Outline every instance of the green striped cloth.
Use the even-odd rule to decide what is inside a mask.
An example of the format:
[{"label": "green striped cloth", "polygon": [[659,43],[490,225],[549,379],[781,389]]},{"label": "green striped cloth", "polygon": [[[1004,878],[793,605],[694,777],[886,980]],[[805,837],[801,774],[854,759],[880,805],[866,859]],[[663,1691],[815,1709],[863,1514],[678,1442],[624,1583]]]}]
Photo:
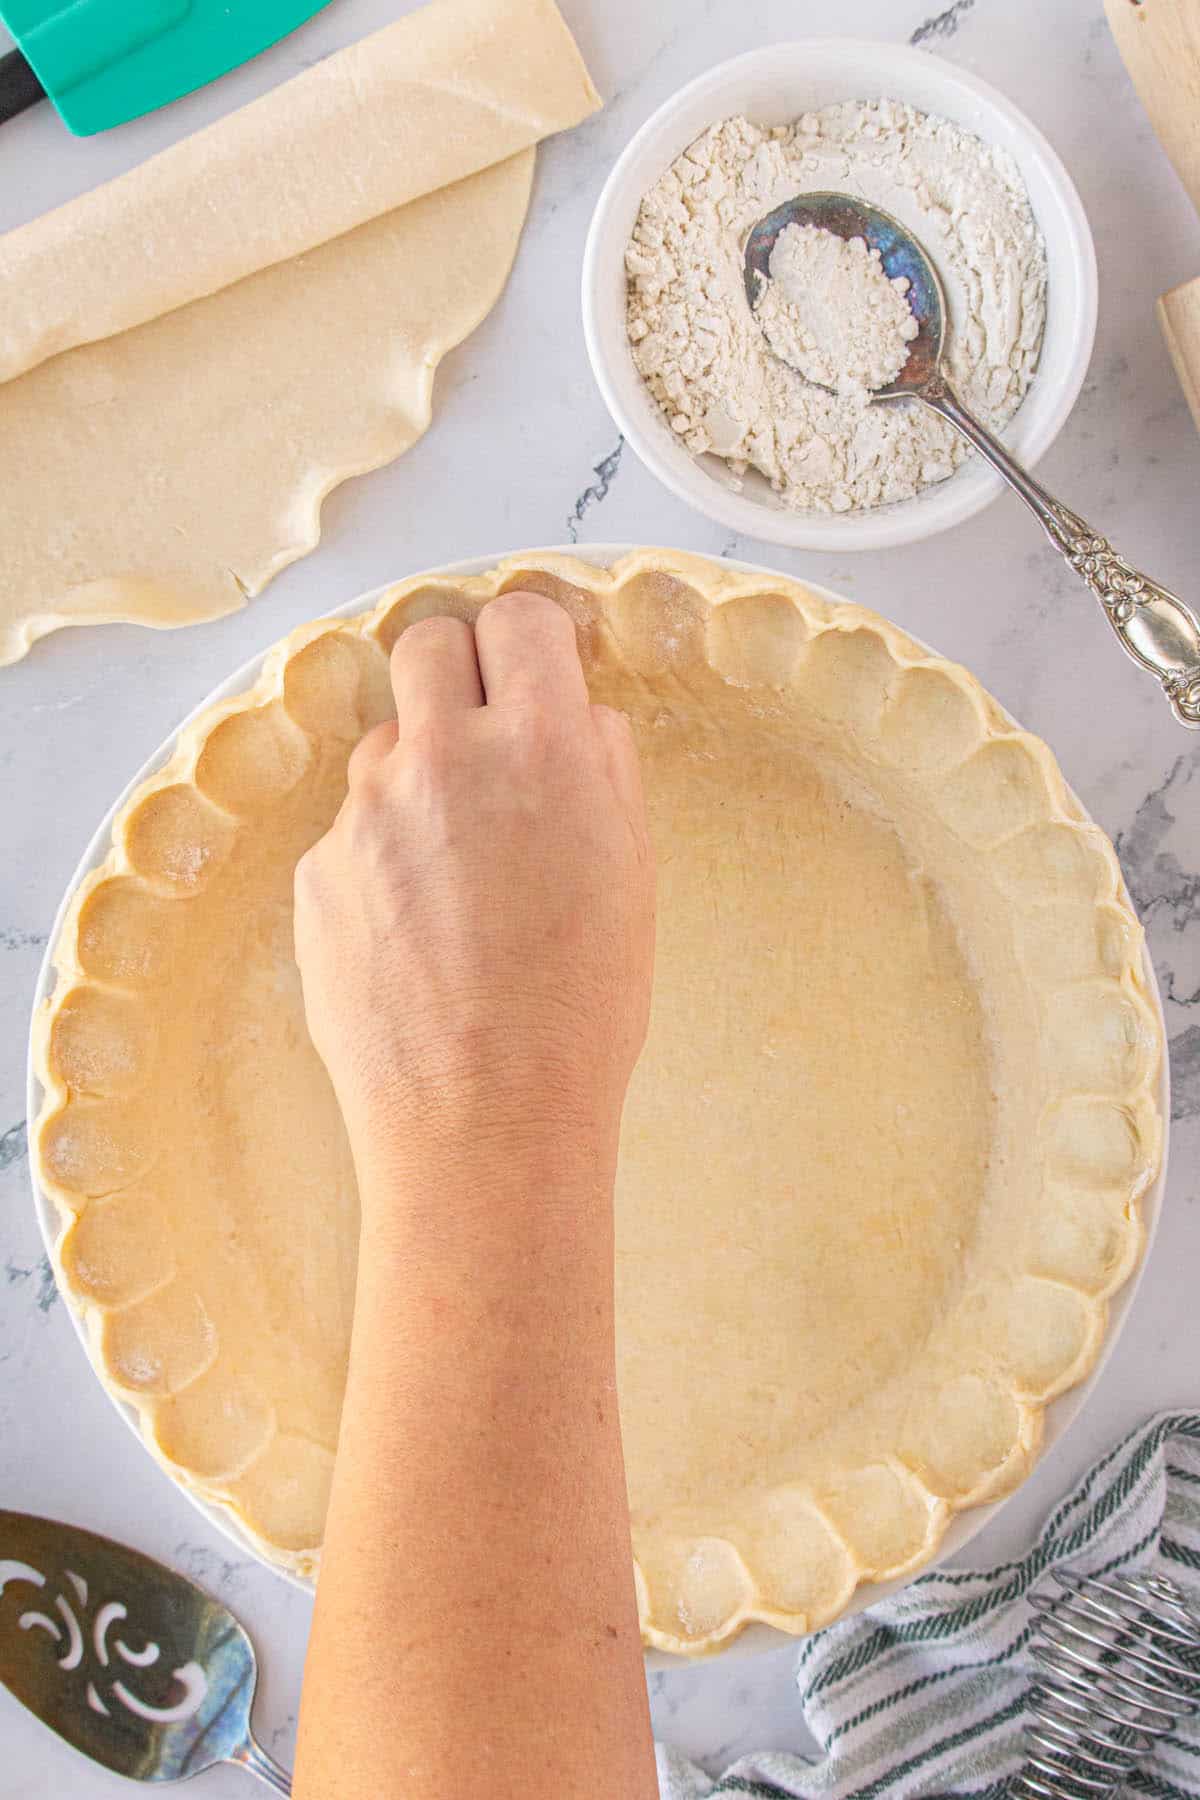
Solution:
[{"label": "green striped cloth", "polygon": [[[876,1796],[1001,1796],[1022,1763],[1022,1731],[1034,1669],[1028,1651],[1034,1616],[1026,1596],[1053,1584],[1048,1572],[1058,1564],[1089,1575],[1153,1567],[1186,1589],[1200,1617],[1200,1413],[1161,1415],[1134,1432],[1098,1463],[1052,1516],[1027,1556],[986,1571],[949,1571],[927,1575],[865,1613],[832,1626],[804,1642],[796,1674],[805,1720],[823,1751],[816,1759],[774,1752],[742,1758],[720,1778],[707,1777],[676,1752],[658,1747],[662,1800],[714,1800],[718,1796],[750,1796],[759,1800],[874,1800]],[[1195,1717],[1174,1736],[1161,1741],[1151,1765],[1135,1779],[1132,1790],[1166,1800],[1200,1798],[1200,1718]]]}]

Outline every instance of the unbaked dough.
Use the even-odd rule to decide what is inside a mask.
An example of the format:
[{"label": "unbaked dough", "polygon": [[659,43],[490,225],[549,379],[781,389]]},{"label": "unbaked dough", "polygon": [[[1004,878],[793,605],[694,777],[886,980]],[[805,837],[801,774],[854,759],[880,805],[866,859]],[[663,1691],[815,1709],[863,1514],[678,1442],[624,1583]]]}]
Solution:
[{"label": "unbaked dough", "polygon": [[398,456],[427,428],[436,364],[486,316],[508,275],[528,202],[536,142],[592,112],[599,100],[553,0],[437,0],[96,191],[0,239],[0,665],[18,659],[40,635],[66,624],[120,619],[170,626],[229,613],[318,540],[321,500],[339,482]]},{"label": "unbaked dough", "polygon": [[592,695],[628,712],[637,734],[659,867],[659,945],[651,1029],[625,1109],[617,1193],[618,1382],[645,1640],[691,1654],[720,1647],[753,1618],[803,1632],[836,1617],[859,1581],[909,1571],[933,1554],[952,1512],[1009,1490],[1032,1466],[1044,1402],[1085,1375],[1099,1353],[1108,1298],[1137,1262],[1140,1199],[1159,1158],[1159,1031],[1142,976],[1142,940],[1110,844],[1080,813],[1044,744],[1015,728],[974,681],[863,609],[826,603],[786,578],[743,574],[679,552],[642,551],[605,570],[555,555],[517,556],[477,579],[414,577],[369,614],[307,626],[276,647],[250,691],[203,714],[121,813],[108,859],[80,886],[55,949],[57,988],[37,1022],[36,1059],[47,1097],[32,1137],[39,1179],[62,1211],[59,1279],[86,1316],[101,1377],[139,1410],[147,1443],[181,1481],[234,1514],[267,1556],[305,1575],[315,1570],[336,1440],[354,1293],[358,1199],[333,1092],[307,1036],[290,924],[293,865],[336,814],[352,744],[391,709],[386,653],[400,630],[433,612],[472,618],[491,594],[530,585],[556,597],[576,617]]}]

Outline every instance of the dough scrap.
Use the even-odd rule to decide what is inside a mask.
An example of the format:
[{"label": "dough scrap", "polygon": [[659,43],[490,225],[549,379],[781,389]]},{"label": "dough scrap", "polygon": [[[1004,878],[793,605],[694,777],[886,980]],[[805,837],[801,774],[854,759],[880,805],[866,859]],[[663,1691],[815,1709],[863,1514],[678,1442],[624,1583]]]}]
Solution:
[{"label": "dough scrap", "polygon": [[121,620],[169,627],[227,614],[318,541],[321,500],[337,483],[400,455],[428,426],[436,364],[485,317],[505,283],[527,209],[536,142],[594,111],[599,99],[553,0],[436,0],[95,191],[0,239],[0,665],[18,660],[38,637],[65,624]]}]

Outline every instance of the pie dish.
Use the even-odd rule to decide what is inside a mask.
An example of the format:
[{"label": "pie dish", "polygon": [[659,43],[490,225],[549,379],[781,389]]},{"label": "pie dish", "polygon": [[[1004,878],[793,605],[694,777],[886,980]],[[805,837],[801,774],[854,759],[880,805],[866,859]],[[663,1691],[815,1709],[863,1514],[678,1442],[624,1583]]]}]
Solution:
[{"label": "pie dish", "polygon": [[647,1644],[692,1655],[722,1647],[753,1619],[801,1633],[838,1616],[860,1583],[906,1575],[933,1556],[953,1514],[1011,1490],[1033,1464],[1047,1402],[1086,1376],[1101,1350],[1108,1302],[1138,1262],[1142,1204],[1161,1154],[1160,1031],[1144,972],[1141,937],[1110,844],[1076,804],[1045,745],[1017,728],[972,678],[862,608],[827,601],[795,582],[670,551],[637,551],[605,569],[551,552],[514,556],[481,576],[418,576],[389,590],[369,613],[306,625],[270,652],[253,687],[192,719],[167,763],[120,808],[109,853],[77,888],[54,947],[55,989],[35,1020],[35,1064],[46,1094],[34,1136],[37,1176],[62,1218],[55,1262],[108,1387],[137,1410],[147,1444],[187,1489],[230,1511],[266,1558],[304,1576],[316,1568],[345,1364],[356,1245],[356,1194],[336,1106],[306,1033],[290,938],[291,869],[337,810],[352,742],[390,708],[385,652],[405,625],[434,611],[471,617],[490,595],[521,585],[552,593],[575,617],[594,695],[628,711],[639,736],[660,870],[660,947],[651,1035],[628,1098],[617,1199],[619,1382],[643,1629]]}]

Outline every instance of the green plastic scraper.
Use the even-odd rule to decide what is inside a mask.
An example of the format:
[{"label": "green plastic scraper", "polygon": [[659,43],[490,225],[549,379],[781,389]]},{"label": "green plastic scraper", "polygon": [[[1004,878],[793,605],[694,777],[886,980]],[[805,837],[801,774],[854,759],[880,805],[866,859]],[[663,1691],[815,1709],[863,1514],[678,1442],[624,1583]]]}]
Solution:
[{"label": "green plastic scraper", "polygon": [[329,0],[0,0],[0,19],[19,47],[0,59],[0,124],[47,94],[70,129],[78,135],[90,135],[153,110],[213,80],[261,52],[320,10]]}]

